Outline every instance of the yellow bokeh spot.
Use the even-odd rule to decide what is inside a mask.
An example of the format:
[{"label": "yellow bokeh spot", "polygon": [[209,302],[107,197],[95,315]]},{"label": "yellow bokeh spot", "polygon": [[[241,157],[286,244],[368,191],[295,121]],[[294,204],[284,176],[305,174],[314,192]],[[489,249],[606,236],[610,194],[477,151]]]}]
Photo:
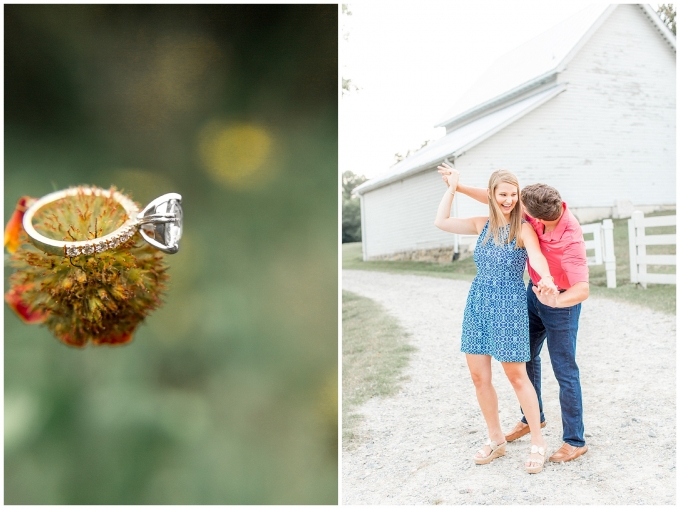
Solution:
[{"label": "yellow bokeh spot", "polygon": [[255,176],[255,172],[259,170],[271,172],[271,168],[267,168],[266,164],[272,148],[272,139],[265,129],[251,124],[227,125],[220,122],[210,122],[201,132],[199,136],[199,155],[203,166],[210,176],[217,181],[231,187],[250,187],[260,181],[266,180],[270,175],[259,177]]}]

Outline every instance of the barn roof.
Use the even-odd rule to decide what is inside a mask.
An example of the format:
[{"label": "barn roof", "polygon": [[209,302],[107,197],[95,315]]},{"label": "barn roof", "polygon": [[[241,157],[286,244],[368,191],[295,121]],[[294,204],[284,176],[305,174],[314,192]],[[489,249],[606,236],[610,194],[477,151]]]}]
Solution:
[{"label": "barn roof", "polygon": [[[563,71],[569,62],[599,27],[620,4],[608,5],[597,4],[583,10],[559,24],[499,58],[490,67],[480,78],[443,117],[436,127],[450,127],[467,118],[529,89],[554,75]],[[638,5],[669,44],[675,49],[675,36],[663,23],[656,12],[649,5]]]},{"label": "barn roof", "polygon": [[[371,179],[354,190],[360,194],[426,169],[447,156],[454,157],[474,146],[564,90],[558,86],[540,92],[516,102],[519,97],[525,96],[534,89],[542,87],[562,71],[590,37],[620,4],[606,5],[599,4],[587,8],[496,60],[482,77],[444,116],[435,127],[447,127],[447,133],[444,137],[397,164],[381,176]],[[648,4],[638,6],[675,51],[675,36]]]},{"label": "barn roof", "polygon": [[605,5],[596,5],[585,9],[552,28],[497,59],[477,81],[460,99],[456,104],[447,111],[436,127],[451,125],[457,120],[477,110],[483,109],[491,102],[501,100],[513,92],[530,86],[542,77],[555,74],[578,43],[609,7]]},{"label": "barn roof", "polygon": [[470,122],[459,128],[452,131],[442,138],[420,150],[410,157],[393,166],[388,173],[370,180],[355,189],[357,193],[362,194],[367,191],[401,179],[431,167],[434,162],[441,162],[447,157],[456,157],[551,99],[566,89],[566,84],[557,85]]}]

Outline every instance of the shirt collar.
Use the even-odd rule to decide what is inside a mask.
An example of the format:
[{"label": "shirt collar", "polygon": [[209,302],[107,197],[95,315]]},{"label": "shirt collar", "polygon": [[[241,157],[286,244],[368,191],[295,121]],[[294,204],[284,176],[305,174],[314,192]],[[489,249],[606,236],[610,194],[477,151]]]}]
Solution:
[{"label": "shirt collar", "polygon": [[563,212],[561,217],[554,230],[543,235],[545,237],[556,240],[561,238],[570,220],[571,213],[570,213],[565,202],[562,202]]}]

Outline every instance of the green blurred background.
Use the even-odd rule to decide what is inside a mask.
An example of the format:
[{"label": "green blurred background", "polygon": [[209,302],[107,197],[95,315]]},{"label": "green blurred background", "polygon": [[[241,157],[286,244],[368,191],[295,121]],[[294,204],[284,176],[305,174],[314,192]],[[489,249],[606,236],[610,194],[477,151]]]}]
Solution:
[{"label": "green blurred background", "polygon": [[166,257],[172,279],[163,306],[147,319],[128,346],[76,349],[61,344],[42,327],[25,325],[5,305],[5,485],[5,504],[337,504],[337,239],[337,5],[5,5],[5,175],[5,222],[22,194],[35,197],[76,184],[116,185],[142,205],[165,192],[178,192],[183,196],[184,234],[178,254]]}]

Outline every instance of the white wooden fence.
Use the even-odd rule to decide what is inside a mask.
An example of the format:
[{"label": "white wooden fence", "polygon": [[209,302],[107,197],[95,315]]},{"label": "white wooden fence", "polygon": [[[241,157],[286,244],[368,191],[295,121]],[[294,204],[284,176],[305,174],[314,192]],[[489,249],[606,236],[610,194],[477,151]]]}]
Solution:
[{"label": "white wooden fence", "polygon": [[[594,251],[593,255],[587,257],[588,265],[605,265],[607,288],[616,288],[616,261],[614,252],[613,231],[613,223],[611,219],[606,219],[601,223],[597,223],[581,225],[586,247],[586,251]],[[593,240],[585,240],[585,234],[593,234]]]},{"label": "white wooden fence", "polygon": [[646,255],[646,245],[676,245],[676,234],[645,235],[645,227],[676,226],[676,215],[661,216],[646,218],[641,211],[635,211],[628,223],[631,281],[633,283],[638,283],[645,289],[648,283],[667,284],[676,284],[676,274],[669,274],[647,273],[647,265],[676,265],[676,255],[665,254],[661,255]]}]

